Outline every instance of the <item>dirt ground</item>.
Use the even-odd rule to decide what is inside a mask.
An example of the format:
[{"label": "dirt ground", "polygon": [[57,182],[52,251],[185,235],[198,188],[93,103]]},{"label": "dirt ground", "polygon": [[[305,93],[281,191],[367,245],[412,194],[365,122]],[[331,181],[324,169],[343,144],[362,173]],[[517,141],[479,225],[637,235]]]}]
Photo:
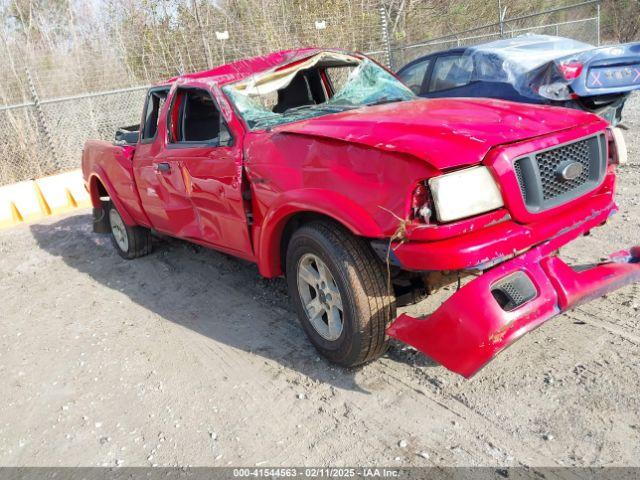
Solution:
[{"label": "dirt ground", "polygon": [[[89,211],[0,232],[0,366],[2,406],[0,410],[0,465],[82,466],[289,465],[526,465],[533,466],[584,465],[640,465],[640,285],[632,285],[550,321],[512,346],[469,382],[444,369],[410,348],[394,345],[385,358],[357,370],[340,369],[320,359],[305,337],[288,302],[284,280],[261,280],[254,265],[178,241],[158,242],[152,255],[130,262],[116,255],[107,236],[91,233]],[[619,200],[621,211],[609,224],[565,249],[566,258],[582,261],[640,242],[640,100],[637,96],[626,110],[631,164],[620,169]],[[427,301],[411,309],[422,312],[430,307]]]}]

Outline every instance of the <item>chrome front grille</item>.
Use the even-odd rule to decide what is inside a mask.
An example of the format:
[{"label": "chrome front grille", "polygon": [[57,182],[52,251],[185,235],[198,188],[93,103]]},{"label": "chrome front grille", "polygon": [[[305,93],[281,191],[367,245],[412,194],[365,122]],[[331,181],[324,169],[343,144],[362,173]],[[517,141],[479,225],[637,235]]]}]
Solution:
[{"label": "chrome front grille", "polygon": [[530,154],[514,161],[514,171],[518,181],[523,199],[529,211],[541,211],[567,202],[578,197],[591,190],[601,183],[606,169],[606,139],[603,133],[595,136]]}]

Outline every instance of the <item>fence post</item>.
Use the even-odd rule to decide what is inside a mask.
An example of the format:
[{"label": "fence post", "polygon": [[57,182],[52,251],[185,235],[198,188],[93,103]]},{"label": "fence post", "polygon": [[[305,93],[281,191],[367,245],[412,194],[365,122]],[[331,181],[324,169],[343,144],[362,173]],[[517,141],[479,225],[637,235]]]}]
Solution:
[{"label": "fence post", "polygon": [[58,158],[56,150],[47,121],[40,103],[39,97],[28,66],[25,66],[25,71],[28,85],[36,113],[37,124],[43,135],[50,155],[51,164],[53,171],[46,173],[57,173],[61,170],[61,165]]},{"label": "fence post", "polygon": [[600,32],[601,26],[601,6],[599,2],[597,4],[597,17],[596,21],[597,37],[597,46],[601,46],[601,30]]},{"label": "fence post", "polygon": [[382,39],[384,45],[385,53],[385,63],[389,68],[393,68],[392,61],[392,52],[388,21],[386,11],[381,3],[379,7],[380,20]]}]

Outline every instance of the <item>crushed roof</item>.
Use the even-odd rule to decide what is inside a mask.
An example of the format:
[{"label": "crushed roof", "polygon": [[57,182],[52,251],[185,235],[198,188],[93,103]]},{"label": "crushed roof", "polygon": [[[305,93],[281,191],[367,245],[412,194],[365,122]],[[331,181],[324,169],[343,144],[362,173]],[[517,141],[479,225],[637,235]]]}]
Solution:
[{"label": "crushed roof", "polygon": [[298,49],[284,50],[265,55],[248,58],[216,67],[212,69],[178,76],[170,79],[164,83],[172,83],[180,79],[205,80],[214,82],[221,86],[230,83],[237,82],[257,73],[263,72],[280,65],[285,65],[316,54],[325,51],[338,51],[333,49],[307,48],[302,48]]}]

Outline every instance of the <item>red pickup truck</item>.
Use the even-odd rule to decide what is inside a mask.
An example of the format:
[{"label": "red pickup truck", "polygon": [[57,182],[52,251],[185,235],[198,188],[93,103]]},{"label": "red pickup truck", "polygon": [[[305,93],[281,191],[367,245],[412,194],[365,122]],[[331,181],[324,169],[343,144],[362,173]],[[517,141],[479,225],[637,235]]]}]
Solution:
[{"label": "red pickup truck", "polygon": [[[617,209],[614,201],[616,144],[605,120],[580,111],[483,99],[419,99],[392,74],[364,55],[333,50],[299,49],[248,59],[198,73],[179,76],[149,89],[140,125],[117,132],[116,142],[87,141],[81,163],[94,208],[94,230],[111,234],[118,254],[129,259],[150,253],[152,232],[180,238],[255,262],[264,277],[286,276],[289,292],[301,322],[313,345],[331,361],[347,366],[359,365],[384,354],[390,336],[408,343],[455,372],[470,377],[509,344],[550,318],[590,299],[640,279],[640,247],[613,254],[607,263],[571,268],[556,255],[560,247],[604,223]],[[458,289],[431,314],[421,319],[395,313],[397,306],[417,301],[448,282]]]}]

